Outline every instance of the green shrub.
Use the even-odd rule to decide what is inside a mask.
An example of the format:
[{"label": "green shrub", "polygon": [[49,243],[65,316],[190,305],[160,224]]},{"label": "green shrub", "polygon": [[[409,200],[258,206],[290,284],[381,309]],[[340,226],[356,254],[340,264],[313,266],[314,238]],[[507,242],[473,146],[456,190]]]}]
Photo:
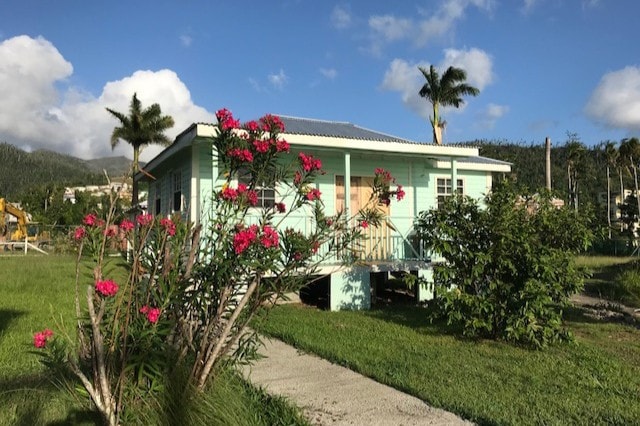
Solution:
[{"label": "green shrub", "polygon": [[613,287],[615,298],[621,302],[627,304],[634,306],[640,306],[640,271],[639,267],[636,263],[632,269],[628,269],[622,272],[617,276]]},{"label": "green shrub", "polygon": [[507,341],[539,347],[569,337],[562,328],[562,309],[569,297],[583,287],[583,273],[574,265],[574,253],[587,248],[593,237],[586,219],[569,208],[554,208],[545,195],[528,200],[518,196],[509,185],[503,184],[486,198],[484,207],[474,200],[463,196],[450,197],[442,209],[421,213],[416,223],[416,230],[430,250],[442,257],[445,261],[434,266],[434,279],[436,287],[435,316],[444,318],[451,324],[461,327],[466,336],[500,338]]}]

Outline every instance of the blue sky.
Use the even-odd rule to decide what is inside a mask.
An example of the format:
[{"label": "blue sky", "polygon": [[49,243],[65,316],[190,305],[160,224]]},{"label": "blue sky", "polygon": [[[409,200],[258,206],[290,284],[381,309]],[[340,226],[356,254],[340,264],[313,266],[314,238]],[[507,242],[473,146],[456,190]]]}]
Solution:
[{"label": "blue sky", "polygon": [[[546,135],[556,144],[565,143],[567,132],[576,132],[587,145],[640,134],[640,46],[637,27],[640,3],[634,0],[515,0],[351,1],[289,0],[277,2],[239,1],[230,2],[147,0],[109,2],[4,0],[0,1],[0,140],[28,149],[46,148],[87,158],[131,153],[126,143],[112,152],[108,140],[115,121],[104,110],[105,106],[125,112],[134,91],[145,105],[156,102],[177,121],[172,137],[194,122],[212,121],[215,110],[226,106],[243,121],[270,113],[348,122],[408,139],[430,142],[429,104],[416,94],[424,81],[417,67],[454,65],[466,69],[470,83],[482,90],[477,98],[467,98],[463,108],[443,111],[448,124],[444,137],[445,144],[480,139],[542,144]],[[160,150],[151,147],[142,154],[147,161]]]}]

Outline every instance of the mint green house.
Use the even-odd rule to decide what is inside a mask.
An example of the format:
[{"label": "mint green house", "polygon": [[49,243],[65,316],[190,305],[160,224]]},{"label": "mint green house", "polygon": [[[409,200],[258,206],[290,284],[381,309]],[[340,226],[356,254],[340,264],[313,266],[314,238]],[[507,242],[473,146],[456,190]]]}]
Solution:
[{"label": "mint green house", "polygon": [[[404,188],[406,195],[402,201],[392,203],[387,212],[389,219],[385,226],[368,230],[369,234],[362,257],[362,265],[345,270],[336,262],[327,262],[320,272],[329,277],[328,305],[330,309],[366,309],[371,306],[371,282],[394,271],[413,271],[428,279],[431,275],[431,260],[412,236],[412,225],[415,217],[422,211],[435,208],[457,190],[474,198],[482,198],[491,189],[493,172],[510,172],[510,164],[480,156],[477,148],[464,146],[436,145],[415,142],[362,128],[349,123],[287,117],[280,116],[287,130],[280,135],[291,144],[291,156],[303,151],[321,159],[326,174],[319,177],[316,184],[321,192],[327,215],[344,209],[355,213],[367,199],[375,168],[382,167],[389,171]],[[211,212],[207,207],[213,190],[221,188],[223,181],[213,153],[212,138],[216,129],[213,125],[200,123],[192,125],[176,137],[175,141],[145,166],[147,174],[137,174],[136,179],[149,181],[148,212],[157,215],[180,214],[193,223],[205,222]],[[259,193],[261,206],[271,206],[280,200],[277,188],[262,188]],[[312,221],[301,213],[297,217],[289,216],[286,225],[305,231]],[[418,299],[425,300],[432,296],[427,289],[419,289]]]}]

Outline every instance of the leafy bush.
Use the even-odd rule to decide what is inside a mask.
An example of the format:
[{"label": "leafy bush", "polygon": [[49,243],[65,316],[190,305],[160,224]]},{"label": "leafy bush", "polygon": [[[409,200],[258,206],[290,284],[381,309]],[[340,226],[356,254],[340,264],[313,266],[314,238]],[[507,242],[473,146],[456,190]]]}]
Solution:
[{"label": "leafy bush", "polygon": [[634,306],[640,306],[640,267],[637,263],[634,264],[632,269],[628,269],[620,273],[616,278],[613,289],[615,299],[627,304]]},{"label": "leafy bush", "polygon": [[569,336],[562,328],[562,307],[568,302],[568,297],[581,289],[583,284],[583,273],[574,265],[573,254],[588,247],[593,237],[587,218],[580,216],[572,209],[552,207],[547,195],[526,199],[517,195],[509,184],[503,183],[485,199],[485,207],[472,199],[460,196],[452,197],[445,203],[444,208],[421,213],[415,224],[418,235],[422,237],[427,247],[445,261],[434,265],[434,280],[436,287],[435,316],[444,318],[450,323],[461,327],[466,336],[497,338],[540,348]]}]

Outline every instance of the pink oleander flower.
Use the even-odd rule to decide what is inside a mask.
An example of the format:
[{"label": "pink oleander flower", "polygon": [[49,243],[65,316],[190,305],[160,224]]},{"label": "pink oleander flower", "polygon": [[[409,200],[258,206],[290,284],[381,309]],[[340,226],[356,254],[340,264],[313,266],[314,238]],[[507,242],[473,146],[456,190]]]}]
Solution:
[{"label": "pink oleander flower", "polygon": [[250,121],[244,124],[244,129],[251,132],[256,132],[260,130],[260,128],[259,124],[255,121]]},{"label": "pink oleander flower", "polygon": [[78,241],[83,239],[87,234],[87,232],[85,228],[83,227],[79,227],[75,229],[73,238]]},{"label": "pink oleander flower", "polygon": [[154,219],[152,214],[141,214],[136,217],[136,222],[141,226],[148,226],[152,224]]},{"label": "pink oleander flower", "polygon": [[238,195],[238,190],[225,186],[222,190],[220,194],[222,198],[228,201],[234,201],[237,199]]},{"label": "pink oleander flower", "polygon": [[234,252],[238,255],[242,254],[257,238],[258,227],[257,225],[253,225],[248,228],[239,230],[234,237],[233,242]]},{"label": "pink oleander flower", "polygon": [[48,329],[43,330],[43,331],[35,333],[33,337],[33,343],[35,347],[40,349],[45,347],[48,340],[53,337],[53,331],[49,329]]},{"label": "pink oleander flower", "polygon": [[115,296],[119,289],[119,286],[112,280],[100,280],[95,283],[95,290],[100,294],[105,297],[110,297]]},{"label": "pink oleander flower", "polygon": [[397,201],[400,201],[404,198],[406,194],[401,185],[398,185],[397,188],[396,193],[396,197]]},{"label": "pink oleander flower", "polygon": [[320,245],[321,244],[317,241],[315,241],[312,243],[311,250],[313,254],[316,254],[318,252]]},{"label": "pink oleander flower", "polygon": [[154,324],[158,321],[161,314],[161,309],[156,307],[156,308],[151,307],[146,305],[145,305],[141,308],[140,309],[140,313],[141,313],[146,316],[147,320],[152,323]]},{"label": "pink oleander flower", "polygon": [[228,150],[227,154],[231,157],[237,158],[239,160],[243,162],[252,162],[253,160],[253,155],[248,149],[232,148]]},{"label": "pink oleander flower", "polygon": [[249,205],[254,206],[254,207],[258,205],[258,195],[256,191],[252,190],[248,190],[245,195],[249,204]]},{"label": "pink oleander flower", "polygon": [[83,222],[83,224],[92,227],[98,225],[98,219],[96,215],[94,214],[88,214],[84,217]]},{"label": "pink oleander flower", "polygon": [[160,220],[160,225],[162,226],[169,236],[174,236],[176,232],[176,226],[174,222],[169,218],[164,218]]},{"label": "pink oleander flower", "polygon": [[308,192],[306,194],[306,199],[309,201],[320,200],[321,192],[317,189],[313,188],[315,189],[312,189]]},{"label": "pink oleander flower", "polygon": [[262,124],[262,130],[273,133],[276,132],[278,133],[283,132],[285,128],[283,123],[279,117],[271,114],[267,114],[259,120]]},{"label": "pink oleander flower", "polygon": [[281,202],[277,202],[279,203],[275,203],[274,207],[278,213],[285,213],[286,211],[286,207],[285,203]]},{"label": "pink oleander flower", "polygon": [[278,247],[279,241],[279,236],[277,231],[269,226],[265,226],[263,229],[263,234],[260,239],[261,244],[266,248]]},{"label": "pink oleander flower", "polygon": [[241,127],[239,120],[234,119],[232,113],[228,109],[224,108],[216,111],[216,117],[220,126],[224,130],[228,130]]},{"label": "pink oleander flower", "polygon": [[256,151],[260,153],[265,153],[269,151],[270,147],[269,141],[259,140],[259,139],[253,141],[253,145]]},{"label": "pink oleander flower", "polygon": [[276,141],[276,151],[279,152],[289,152],[290,150],[290,145],[287,141],[283,139],[280,139]]},{"label": "pink oleander flower", "polygon": [[135,228],[135,224],[130,220],[126,219],[123,219],[120,223],[119,227],[120,227],[121,230],[125,232],[129,232],[133,230]]},{"label": "pink oleander flower", "polygon": [[367,220],[362,220],[360,221],[360,225],[363,229],[367,229],[369,226],[369,224]]},{"label": "pink oleander flower", "polygon": [[302,181],[302,174],[298,171],[296,171],[293,179],[294,185],[299,186]]},{"label": "pink oleander flower", "polygon": [[307,155],[301,152],[298,156],[300,163],[302,167],[305,172],[310,172],[316,170],[321,170],[322,166],[322,161],[316,158],[311,155]]},{"label": "pink oleander flower", "polygon": [[103,231],[103,234],[107,237],[115,237],[117,233],[117,228],[109,226],[111,227],[107,228]]}]

